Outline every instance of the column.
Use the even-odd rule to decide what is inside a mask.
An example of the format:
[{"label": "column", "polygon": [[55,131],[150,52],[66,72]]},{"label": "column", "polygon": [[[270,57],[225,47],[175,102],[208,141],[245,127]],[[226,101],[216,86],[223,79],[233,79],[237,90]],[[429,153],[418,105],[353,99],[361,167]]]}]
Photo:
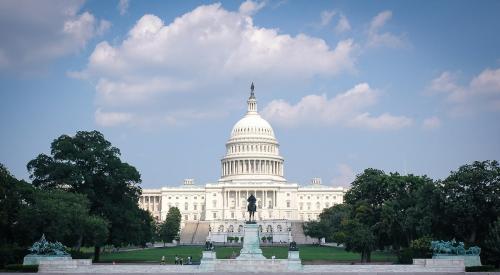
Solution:
[{"label": "column", "polygon": [[267,190],[264,190],[264,197],[263,195],[264,199],[264,207],[267,208]]}]

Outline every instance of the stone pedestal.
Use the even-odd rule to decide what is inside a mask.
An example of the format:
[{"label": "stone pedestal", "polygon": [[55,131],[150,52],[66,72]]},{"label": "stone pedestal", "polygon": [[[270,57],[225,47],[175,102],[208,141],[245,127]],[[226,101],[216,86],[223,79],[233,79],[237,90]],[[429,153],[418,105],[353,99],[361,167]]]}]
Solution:
[{"label": "stone pedestal", "polygon": [[56,262],[64,261],[68,261],[68,262],[72,260],[71,256],[51,256],[37,255],[33,255],[29,254],[24,257],[23,261],[23,265],[39,265],[41,260],[42,261],[58,261]]},{"label": "stone pedestal", "polygon": [[200,263],[199,269],[202,271],[213,271],[215,270],[216,260],[216,252],[214,251],[203,251],[202,257]]},{"label": "stone pedestal", "polygon": [[267,259],[262,255],[262,251],[260,248],[259,226],[255,223],[253,224],[245,224],[244,229],[244,236],[243,247],[240,252],[240,254],[237,258],[237,260],[256,260]]},{"label": "stone pedestal", "polygon": [[480,256],[478,255],[435,255],[431,258],[435,259],[450,260],[463,260],[466,267],[475,266],[481,266]]},{"label": "stone pedestal", "polygon": [[299,251],[288,251],[288,270],[293,271],[297,271],[302,270],[302,266],[299,254]]}]

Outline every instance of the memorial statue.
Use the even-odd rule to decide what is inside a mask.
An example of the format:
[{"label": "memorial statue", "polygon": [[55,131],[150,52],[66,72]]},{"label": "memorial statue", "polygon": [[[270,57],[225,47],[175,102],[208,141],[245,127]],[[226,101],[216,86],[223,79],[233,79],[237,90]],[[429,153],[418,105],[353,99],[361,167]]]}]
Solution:
[{"label": "memorial statue", "polygon": [[31,248],[27,249],[32,253],[29,255],[37,255],[58,256],[65,256],[69,255],[67,252],[67,248],[59,242],[49,242],[45,239],[45,235],[43,234],[40,240],[34,243]]},{"label": "memorial statue", "polygon": [[254,217],[257,208],[256,205],[256,201],[257,201],[254,195],[252,193],[249,198],[247,200],[248,204],[247,209],[249,213],[249,221],[248,219],[247,223],[255,223],[255,215]]},{"label": "memorial statue", "polygon": [[475,246],[465,249],[463,242],[458,242],[454,239],[451,241],[431,241],[431,249],[434,255],[480,255],[481,250],[479,247]]}]

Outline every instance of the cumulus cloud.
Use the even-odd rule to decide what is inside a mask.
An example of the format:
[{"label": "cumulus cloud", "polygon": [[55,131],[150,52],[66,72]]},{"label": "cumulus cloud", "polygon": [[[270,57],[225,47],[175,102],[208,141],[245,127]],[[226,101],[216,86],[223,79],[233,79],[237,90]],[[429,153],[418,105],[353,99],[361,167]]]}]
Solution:
[{"label": "cumulus cloud", "polygon": [[373,89],[366,83],[361,83],[351,89],[332,98],[328,99],[326,95],[309,95],[302,98],[297,104],[293,105],[283,100],[275,100],[270,102],[263,110],[263,115],[271,121],[284,126],[311,125],[343,125],[349,127],[354,127],[383,130],[390,129],[397,129],[410,126],[412,122],[410,118],[403,116],[395,116],[385,113],[379,116],[373,116],[366,112],[366,108],[375,105],[378,99],[380,94],[377,90]]},{"label": "cumulus cloud", "polygon": [[342,13],[336,26],[335,27],[334,31],[338,34],[351,30],[351,27],[349,22],[347,18]]},{"label": "cumulus cloud", "polygon": [[464,115],[471,114],[482,111],[500,111],[500,69],[492,69],[488,68],[472,78],[467,84],[459,84],[459,74],[446,71],[441,73],[439,76],[432,80],[429,86],[429,90],[436,93],[445,95],[445,100],[450,105],[450,115]]},{"label": "cumulus cloud", "polygon": [[87,45],[90,39],[105,32],[111,26],[108,21],[98,19],[89,12],[80,12],[83,1],[51,1],[50,4],[42,1],[28,0],[8,0],[0,2],[0,32],[2,36],[0,43],[0,70],[36,70],[41,68],[53,59],[80,51]]},{"label": "cumulus cloud", "polygon": [[333,186],[350,187],[351,183],[355,180],[355,173],[351,167],[349,165],[345,164],[340,164],[336,166],[337,170],[337,176],[334,177],[331,182]]},{"label": "cumulus cloud", "polygon": [[100,126],[109,127],[116,126],[124,124],[131,122],[134,118],[133,114],[122,112],[104,112],[100,110],[102,109],[97,109],[95,113],[95,117],[96,123]]},{"label": "cumulus cloud", "polygon": [[267,2],[263,1],[258,2],[250,0],[247,0],[241,4],[239,8],[239,12],[242,14],[246,15],[250,15],[254,14],[264,7],[265,7],[266,3]]},{"label": "cumulus cloud", "polygon": [[70,76],[88,79],[96,84],[98,107],[106,107],[122,104],[132,104],[150,101],[158,96],[183,92],[201,93],[209,87],[216,89],[236,79],[248,78],[272,81],[276,83],[281,83],[305,80],[317,76],[332,76],[345,72],[354,72],[357,46],[351,39],[341,40],[332,48],[322,39],[302,34],[294,36],[280,33],[277,29],[263,28],[254,25],[251,14],[262,8],[265,2],[245,1],[237,12],[225,10],[220,3],[200,6],[167,24],[160,18],[151,14],[143,15],[130,30],[123,41],[116,43],[102,42],[97,45],[88,60],[86,68],[77,72],[68,72]]},{"label": "cumulus cloud", "polygon": [[381,47],[381,46],[393,48],[400,48],[406,46],[407,43],[404,41],[404,37],[401,35],[396,35],[390,32],[381,32],[381,30],[385,25],[392,17],[392,11],[387,10],[381,12],[374,17],[371,21],[368,30],[368,35],[367,46],[370,47]]},{"label": "cumulus cloud", "polygon": [[332,20],[336,13],[336,11],[330,10],[324,10],[326,11],[322,11],[320,15],[321,17],[320,26],[322,26],[323,27],[328,25]]},{"label": "cumulus cloud", "polygon": [[129,0],[119,0],[118,5],[117,7],[120,14],[121,15],[125,15],[127,12],[129,5]]},{"label": "cumulus cloud", "polygon": [[425,119],[422,124],[422,128],[428,130],[439,128],[441,125],[441,121],[438,117],[434,116]]}]

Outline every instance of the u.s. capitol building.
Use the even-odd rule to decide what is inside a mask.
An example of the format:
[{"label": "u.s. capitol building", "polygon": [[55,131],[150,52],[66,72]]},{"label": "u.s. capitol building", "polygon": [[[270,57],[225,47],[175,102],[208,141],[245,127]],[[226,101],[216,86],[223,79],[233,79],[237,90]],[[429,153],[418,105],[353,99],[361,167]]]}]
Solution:
[{"label": "u.s. capitol building", "polygon": [[163,221],[171,207],[177,207],[182,215],[182,223],[181,242],[194,243],[204,242],[208,235],[213,241],[224,241],[229,236],[239,236],[247,214],[247,199],[252,193],[257,199],[257,207],[256,218],[264,235],[271,235],[274,241],[288,241],[290,232],[301,231],[301,222],[317,219],[323,209],[342,202],[346,190],[342,187],[323,186],[320,178],[313,178],[310,184],[304,186],[289,182],[284,177],[284,160],[279,151],[279,145],[273,129],[269,123],[259,115],[252,84],[247,113],[234,126],[226,145],[226,153],[221,162],[221,178],[215,183],[208,183],[202,186],[196,185],[192,179],[186,179],[182,185],[177,187],[163,187],[159,189],[144,189],[139,201],[140,207],[149,211],[159,221]]}]

